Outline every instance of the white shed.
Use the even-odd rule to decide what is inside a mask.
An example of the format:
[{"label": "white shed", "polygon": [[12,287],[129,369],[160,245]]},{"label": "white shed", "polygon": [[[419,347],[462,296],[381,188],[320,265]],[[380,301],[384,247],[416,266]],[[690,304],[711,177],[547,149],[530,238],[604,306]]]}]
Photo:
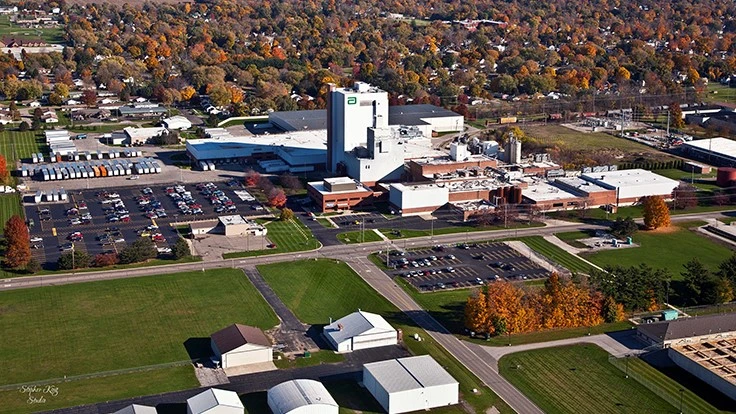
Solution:
[{"label": "white shed", "polygon": [[272,344],[262,331],[258,328],[239,324],[233,324],[211,335],[211,345],[216,358],[220,360],[222,368],[231,368],[237,366],[259,363],[269,362],[273,361]]},{"label": "white shed", "polygon": [[429,355],[419,356],[388,360],[363,365],[363,383],[366,388],[389,414],[393,414],[424,410],[456,404],[459,402],[459,383]]},{"label": "white shed", "polygon": [[236,392],[230,391],[212,388],[187,399],[187,414],[244,414],[244,407]]},{"label": "white shed", "polygon": [[185,130],[191,128],[192,126],[191,122],[185,117],[180,115],[176,115],[169,118],[162,119],[163,126],[170,130],[174,130],[178,129],[181,130]]},{"label": "white shed", "polygon": [[348,352],[357,350],[392,345],[396,345],[398,342],[397,331],[380,315],[359,310],[340,319],[324,327],[323,333],[326,338],[333,348],[339,352]]},{"label": "white shed", "polygon": [[297,379],[278,384],[267,391],[267,400],[269,407],[274,414],[338,414],[339,410],[339,406],[324,386],[323,384],[317,381],[305,379]]},{"label": "white shed", "polygon": [[157,414],[157,410],[153,407],[136,404],[131,404],[124,408],[113,413],[114,414]]}]

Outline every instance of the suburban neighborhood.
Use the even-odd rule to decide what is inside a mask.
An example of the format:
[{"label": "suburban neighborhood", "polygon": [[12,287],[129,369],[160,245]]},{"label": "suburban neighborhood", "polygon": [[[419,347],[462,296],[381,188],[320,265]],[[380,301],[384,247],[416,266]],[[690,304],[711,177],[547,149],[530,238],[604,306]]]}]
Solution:
[{"label": "suburban neighborhood", "polygon": [[422,1],[391,4],[223,1],[38,2],[22,0],[0,3],[0,333],[0,413],[110,414],[203,413],[725,413],[736,412],[736,30],[736,7],[730,2],[647,4]]}]

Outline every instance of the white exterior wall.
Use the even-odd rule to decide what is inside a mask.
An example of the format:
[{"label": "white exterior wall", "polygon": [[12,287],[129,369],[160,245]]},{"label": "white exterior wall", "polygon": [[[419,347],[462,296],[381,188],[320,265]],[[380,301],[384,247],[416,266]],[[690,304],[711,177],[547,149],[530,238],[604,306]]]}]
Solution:
[{"label": "white exterior wall", "polygon": [[210,409],[202,411],[196,411],[192,410],[191,406],[187,405],[187,413],[190,414],[243,414],[245,410],[234,407],[226,406],[216,406]]},{"label": "white exterior wall", "polygon": [[625,187],[620,187],[618,190],[618,198],[622,199],[638,197],[636,198],[653,195],[661,195],[667,199],[671,198],[672,191],[677,187],[677,184],[673,185],[666,182],[664,183],[655,183],[637,186]]},{"label": "white exterior wall", "polygon": [[427,136],[431,136],[431,130],[440,133],[445,132],[460,131],[464,131],[464,117],[461,115],[456,115],[458,116],[435,118],[427,118],[422,120],[431,124],[430,129],[430,135],[424,135]]},{"label": "white exterior wall", "polygon": [[338,162],[343,161],[345,151],[349,151],[358,146],[367,143],[367,128],[374,126],[374,101],[377,114],[382,120],[384,124],[388,125],[388,100],[386,91],[364,92],[359,92],[351,88],[339,88],[332,92],[332,137],[334,142],[335,156],[331,169],[334,171]]},{"label": "white exterior wall", "polygon": [[385,411],[390,413],[389,408],[389,400],[390,398],[388,392],[382,387],[371,373],[371,372],[364,368],[363,371],[363,385],[373,396],[384,409]]},{"label": "white exterior wall", "polygon": [[267,394],[267,402],[271,411],[275,414],[339,414],[339,407],[337,407],[325,404],[311,404],[302,406],[291,410],[287,412],[278,409],[278,404],[274,400],[274,396],[271,394]]},{"label": "white exterior wall", "polygon": [[419,186],[415,189],[410,185],[395,186],[393,184],[390,188],[389,197],[391,203],[403,210],[410,209],[444,205],[449,202],[449,190],[447,187],[427,186]]},{"label": "white exterior wall", "polygon": [[273,358],[272,348],[249,344],[242,346],[224,354],[220,352],[215,343],[211,340],[211,346],[215,355],[221,362],[221,368],[230,368],[238,366],[252,364],[256,363],[271,362]]}]

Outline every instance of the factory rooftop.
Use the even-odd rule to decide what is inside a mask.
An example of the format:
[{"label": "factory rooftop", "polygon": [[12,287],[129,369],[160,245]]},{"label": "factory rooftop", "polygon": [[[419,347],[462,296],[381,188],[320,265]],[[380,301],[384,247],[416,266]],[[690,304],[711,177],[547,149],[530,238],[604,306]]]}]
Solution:
[{"label": "factory rooftop", "polygon": [[623,170],[599,172],[587,173],[582,174],[581,177],[585,180],[593,182],[598,185],[604,187],[608,187],[611,189],[629,187],[644,186],[654,184],[673,184],[675,188],[679,182],[643,169],[632,169],[630,170]]},{"label": "factory rooftop", "polygon": [[[292,111],[274,112],[269,115],[269,122],[286,131],[297,131],[327,129],[327,114],[326,110],[303,110],[299,111]],[[416,105],[390,106],[388,110],[389,114],[388,124],[393,126],[404,125],[426,125],[430,123],[424,120],[428,118],[453,117],[458,117],[459,115],[449,110],[436,106],[428,104],[418,104]]]},{"label": "factory rooftop", "polygon": [[554,180],[557,182],[568,187],[583,191],[587,193],[602,192],[610,191],[610,189],[605,188],[598,185],[592,182],[584,180],[579,177],[561,177]]},{"label": "factory rooftop", "polygon": [[565,200],[578,197],[578,196],[552,185],[545,181],[534,180],[536,181],[530,183],[528,187],[523,192],[523,196],[533,201],[537,202],[561,200]]},{"label": "factory rooftop", "polygon": [[690,149],[708,152],[729,158],[736,158],[736,141],[721,137],[715,137],[717,138],[704,139],[685,142],[683,146]]},{"label": "factory rooftop", "polygon": [[318,192],[322,194],[335,194],[348,193],[367,192],[371,192],[371,190],[358,181],[351,179],[347,177],[340,177],[350,181],[349,182],[339,183],[337,184],[345,184],[354,183],[356,187],[348,190],[344,190],[332,191],[328,190],[325,186],[324,181],[320,181],[308,182],[308,185]]},{"label": "factory rooftop", "polygon": [[697,343],[673,347],[681,354],[720,377],[733,385],[736,385],[736,339],[731,338]]},{"label": "factory rooftop", "polygon": [[382,384],[385,390],[390,393],[449,384],[455,384],[458,382],[446,371],[429,355],[418,356],[388,360],[365,364],[364,369],[370,372],[375,379]]}]

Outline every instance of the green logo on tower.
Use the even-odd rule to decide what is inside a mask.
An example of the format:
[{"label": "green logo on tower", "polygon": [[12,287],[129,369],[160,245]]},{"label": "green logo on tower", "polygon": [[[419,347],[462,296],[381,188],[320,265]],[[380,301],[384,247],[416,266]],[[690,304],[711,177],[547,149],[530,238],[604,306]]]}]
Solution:
[{"label": "green logo on tower", "polygon": [[355,97],[348,97],[347,102],[349,105],[353,105],[357,103],[357,98]]}]

